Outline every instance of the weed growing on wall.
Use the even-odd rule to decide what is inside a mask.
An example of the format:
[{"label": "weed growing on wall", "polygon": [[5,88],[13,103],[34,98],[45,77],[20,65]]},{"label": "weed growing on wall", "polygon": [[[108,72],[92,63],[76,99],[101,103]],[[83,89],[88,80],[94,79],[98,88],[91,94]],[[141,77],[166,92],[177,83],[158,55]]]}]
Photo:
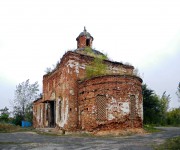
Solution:
[{"label": "weed growing on wall", "polygon": [[90,56],[104,60],[106,59],[107,61],[108,59],[107,55],[102,54],[104,55],[96,54],[94,53],[91,47],[86,46],[84,50],[85,54]]},{"label": "weed growing on wall", "polygon": [[91,64],[86,66],[86,74],[87,78],[90,78],[95,76],[104,75],[107,73],[107,65],[103,63],[103,59],[98,57],[95,57]]},{"label": "weed growing on wall", "polygon": [[86,46],[84,50],[86,53],[87,54],[92,55],[93,52],[91,47]]},{"label": "weed growing on wall", "polygon": [[108,59],[107,55],[105,55],[95,54],[92,49],[93,48],[87,47],[85,47],[84,51],[86,55],[88,55],[94,57],[94,59],[91,63],[91,64],[86,66],[86,77],[89,78],[96,76],[103,75],[105,75],[107,72],[107,65],[103,63],[103,59],[104,60]]}]

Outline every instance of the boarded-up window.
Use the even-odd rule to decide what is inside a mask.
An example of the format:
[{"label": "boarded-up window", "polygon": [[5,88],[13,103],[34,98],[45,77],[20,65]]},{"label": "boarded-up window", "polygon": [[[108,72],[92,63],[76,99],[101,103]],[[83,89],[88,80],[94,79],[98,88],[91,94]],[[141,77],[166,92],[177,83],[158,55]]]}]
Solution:
[{"label": "boarded-up window", "polygon": [[98,95],[96,98],[97,113],[97,120],[100,121],[105,121],[106,119],[106,97],[101,95]]},{"label": "boarded-up window", "polygon": [[130,116],[131,119],[135,119],[136,111],[136,102],[135,95],[131,95],[130,98],[131,103],[130,108],[130,113],[131,111]]}]

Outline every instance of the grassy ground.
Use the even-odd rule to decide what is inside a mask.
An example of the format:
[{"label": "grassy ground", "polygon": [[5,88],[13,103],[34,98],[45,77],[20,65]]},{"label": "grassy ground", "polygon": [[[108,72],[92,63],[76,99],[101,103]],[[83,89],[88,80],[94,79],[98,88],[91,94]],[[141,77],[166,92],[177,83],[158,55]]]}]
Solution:
[{"label": "grassy ground", "polygon": [[155,147],[154,149],[157,150],[180,150],[180,136],[170,139],[166,140],[166,142],[160,145]]},{"label": "grassy ground", "polygon": [[159,132],[162,131],[157,129],[152,125],[144,125],[143,127],[146,132],[151,133]]},{"label": "grassy ground", "polygon": [[17,126],[12,124],[0,123],[0,132],[3,133],[15,132],[19,132],[23,131],[21,132],[28,131],[32,131],[35,130],[31,127],[25,128],[21,128],[23,127]]}]

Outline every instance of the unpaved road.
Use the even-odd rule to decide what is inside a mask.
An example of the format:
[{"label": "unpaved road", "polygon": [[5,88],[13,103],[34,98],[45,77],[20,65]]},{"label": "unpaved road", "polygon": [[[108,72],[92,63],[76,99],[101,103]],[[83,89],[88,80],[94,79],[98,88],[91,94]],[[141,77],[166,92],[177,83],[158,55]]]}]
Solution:
[{"label": "unpaved road", "polygon": [[107,138],[101,137],[79,137],[73,136],[75,137],[67,136],[55,136],[39,135],[35,133],[31,132],[6,133],[0,133],[0,150],[25,150],[29,149],[36,150],[75,150],[73,149],[80,150],[88,150],[86,149],[93,150],[146,150],[152,150],[154,145],[158,144],[163,143],[165,139],[180,136],[180,128],[172,127],[160,127],[164,131],[160,132],[151,134],[122,137],[105,137]]}]

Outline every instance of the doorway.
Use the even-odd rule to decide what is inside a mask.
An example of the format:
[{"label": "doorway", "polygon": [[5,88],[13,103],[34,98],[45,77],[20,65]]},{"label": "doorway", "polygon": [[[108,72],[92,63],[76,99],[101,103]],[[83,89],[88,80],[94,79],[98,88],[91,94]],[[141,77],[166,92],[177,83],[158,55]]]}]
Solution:
[{"label": "doorway", "polygon": [[47,117],[48,121],[48,126],[51,127],[55,127],[55,123],[56,113],[56,107],[55,103],[56,105],[55,101],[49,101],[48,104],[49,105],[48,108],[48,119]]}]

